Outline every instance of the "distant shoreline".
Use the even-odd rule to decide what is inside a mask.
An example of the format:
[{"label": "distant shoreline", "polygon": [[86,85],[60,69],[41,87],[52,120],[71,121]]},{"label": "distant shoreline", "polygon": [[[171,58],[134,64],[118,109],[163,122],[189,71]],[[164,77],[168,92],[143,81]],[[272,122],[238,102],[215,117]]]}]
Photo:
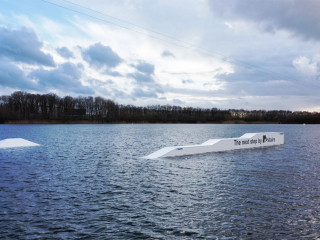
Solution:
[{"label": "distant shoreline", "polygon": [[203,108],[185,107],[169,105],[161,105],[139,106],[119,104],[109,99],[105,99],[101,97],[74,97],[67,96],[62,98],[54,94],[35,94],[18,91],[8,96],[0,96],[0,123],[15,124],[104,124],[132,124],[130,123],[145,124],[161,123],[194,124],[198,123],[207,124],[269,124],[320,124],[320,112],[293,111],[283,110],[255,110],[233,109],[224,110],[216,108]]},{"label": "distant shoreline", "polygon": [[[233,120],[214,122],[198,122],[194,123],[174,122],[123,122],[111,122],[105,123],[107,122],[90,121],[86,120],[80,121],[82,120],[72,121],[60,121],[54,120],[50,121],[44,120],[43,121],[39,120],[23,120],[19,121],[8,121],[0,124],[53,124],[284,124],[282,123],[275,122],[261,121],[255,121],[251,122],[240,120]],[[294,123],[288,123],[291,124],[296,124]]]}]

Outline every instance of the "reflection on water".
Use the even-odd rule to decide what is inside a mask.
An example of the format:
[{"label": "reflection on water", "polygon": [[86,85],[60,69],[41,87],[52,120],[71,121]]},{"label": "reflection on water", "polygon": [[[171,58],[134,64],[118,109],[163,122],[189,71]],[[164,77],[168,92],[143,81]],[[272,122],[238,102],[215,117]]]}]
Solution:
[{"label": "reflection on water", "polygon": [[[320,217],[320,184],[319,145],[320,129],[318,125],[162,125],[147,125],[0,125],[0,138],[21,137],[41,144],[41,147],[0,150],[0,238],[18,239],[41,238],[102,238],[158,238],[162,239],[191,238],[209,238],[296,239],[304,237],[315,238],[320,237],[319,229]],[[139,158],[166,146],[194,144],[201,143],[211,138],[238,137],[247,132],[261,132],[263,131],[280,131],[285,133],[285,145],[268,148],[215,153],[164,159],[148,160]]]}]

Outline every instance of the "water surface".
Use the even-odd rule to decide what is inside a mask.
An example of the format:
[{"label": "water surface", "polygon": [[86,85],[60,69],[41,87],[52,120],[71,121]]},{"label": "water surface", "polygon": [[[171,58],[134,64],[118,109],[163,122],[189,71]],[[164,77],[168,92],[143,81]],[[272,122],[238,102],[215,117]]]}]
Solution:
[{"label": "water surface", "polygon": [[[41,146],[15,149],[0,149],[0,239],[64,239],[68,238],[99,239],[144,239],[148,238],[165,239],[296,239],[304,237],[315,239],[320,236],[320,125],[223,125],[207,124],[191,125],[175,124],[113,125],[0,125],[0,139],[15,137],[20,137],[41,144]],[[166,146],[192,144],[199,144],[211,138],[238,137],[247,132],[261,132],[263,131],[280,131],[285,133],[285,145],[267,148],[235,151],[163,159],[149,160],[140,158]]]}]

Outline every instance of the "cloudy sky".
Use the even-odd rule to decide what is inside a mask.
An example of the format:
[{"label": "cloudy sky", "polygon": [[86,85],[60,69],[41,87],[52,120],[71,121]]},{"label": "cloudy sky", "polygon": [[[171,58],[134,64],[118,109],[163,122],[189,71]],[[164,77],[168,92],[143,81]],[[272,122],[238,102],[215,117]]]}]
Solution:
[{"label": "cloudy sky", "polygon": [[156,104],[171,104],[183,106],[230,109],[274,109],[320,111],[320,1],[316,0],[228,0],[91,0],[35,0],[31,1],[13,0],[0,0],[0,95],[7,95],[18,90],[36,93],[45,93],[52,92],[62,96],[102,96],[123,104],[145,105]]}]

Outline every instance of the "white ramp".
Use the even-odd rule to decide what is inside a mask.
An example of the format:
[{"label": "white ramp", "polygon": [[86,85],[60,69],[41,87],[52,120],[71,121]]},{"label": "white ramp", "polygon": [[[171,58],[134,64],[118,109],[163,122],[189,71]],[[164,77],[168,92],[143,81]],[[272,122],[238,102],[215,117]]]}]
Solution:
[{"label": "white ramp", "polygon": [[6,138],[8,139],[1,140],[0,143],[0,149],[9,148],[26,147],[36,146],[40,146],[39,144],[26,140],[22,138]]},{"label": "white ramp", "polygon": [[213,152],[217,152],[241,149],[256,148],[261,147],[265,147],[284,144],[284,134],[279,132],[265,132],[261,133],[247,133],[242,136],[237,138],[211,139],[201,144],[197,145],[178,146],[172,147],[166,147],[159,150],[143,158],[154,159],[162,157],[171,157],[188,155],[206,153]]}]

